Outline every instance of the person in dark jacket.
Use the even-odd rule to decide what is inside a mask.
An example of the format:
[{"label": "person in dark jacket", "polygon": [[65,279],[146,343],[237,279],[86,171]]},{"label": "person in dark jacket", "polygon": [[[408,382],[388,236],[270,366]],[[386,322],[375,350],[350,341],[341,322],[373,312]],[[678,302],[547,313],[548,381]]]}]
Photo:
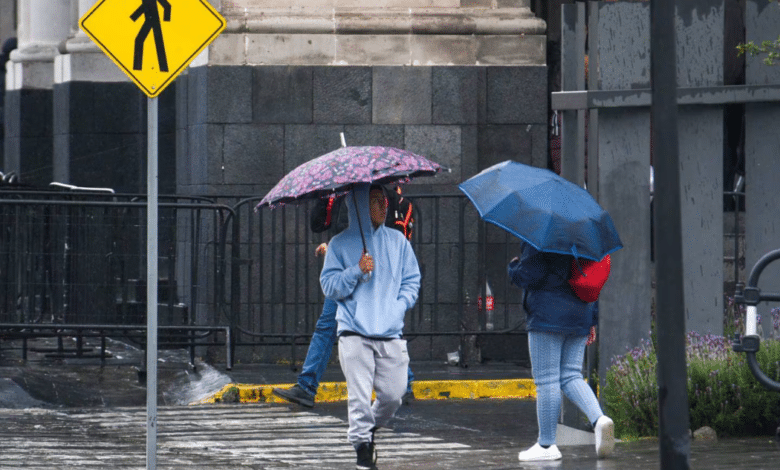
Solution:
[{"label": "person in dark jacket", "polygon": [[543,253],[525,242],[521,258],[513,258],[508,267],[508,274],[512,283],[524,289],[523,304],[528,316],[527,321],[528,338],[533,377],[537,390],[537,416],[539,428],[538,442],[526,451],[519,452],[519,461],[560,460],[562,456],[556,445],[557,420],[560,413],[561,401],[561,391],[580,408],[594,426],[597,457],[602,458],[609,456],[614,448],[614,425],[612,420],[603,413],[591,388],[583,380],[582,369],[585,347],[595,341],[595,328],[598,323],[598,302],[586,303],[576,296],[567,281],[573,256],[554,253]]},{"label": "person in dark jacket", "polygon": [[[323,304],[323,308],[315,327],[301,371],[297,378],[297,383],[289,389],[275,388],[272,391],[276,396],[305,407],[313,407],[321,378],[329,362],[336,335],[336,322],[335,318],[337,306],[335,300],[326,298]],[[337,234],[349,225],[345,210],[341,211],[341,198],[331,196],[317,200],[310,222],[310,228],[315,233],[321,233],[329,229]],[[327,243],[322,243],[315,250],[315,256],[324,256],[327,251]]]}]

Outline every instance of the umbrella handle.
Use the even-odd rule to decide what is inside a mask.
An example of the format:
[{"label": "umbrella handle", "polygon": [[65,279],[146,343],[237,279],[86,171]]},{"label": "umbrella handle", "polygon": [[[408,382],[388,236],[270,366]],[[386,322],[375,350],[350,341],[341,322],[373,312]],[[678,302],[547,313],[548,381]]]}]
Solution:
[{"label": "umbrella handle", "polygon": [[584,275],[584,273],[579,261],[578,251],[577,253],[576,245],[572,245],[572,253],[574,257],[575,262],[579,272]]},{"label": "umbrella handle", "polygon": [[356,216],[361,236],[363,247],[363,253],[367,253],[367,251],[365,239],[358,207],[357,205],[354,185],[352,191],[353,200],[354,206],[355,204]]}]

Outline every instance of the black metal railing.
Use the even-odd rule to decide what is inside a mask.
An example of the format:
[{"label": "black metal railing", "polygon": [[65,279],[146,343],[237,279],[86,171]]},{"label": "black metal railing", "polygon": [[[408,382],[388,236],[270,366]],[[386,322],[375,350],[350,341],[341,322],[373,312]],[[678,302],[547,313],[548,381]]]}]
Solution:
[{"label": "black metal railing", "polygon": [[[159,196],[159,303],[160,347],[226,346],[224,358],[264,361],[288,360],[295,365],[314,328],[324,300],[318,283],[322,260],[314,256],[316,246],[328,240],[332,233],[314,234],[309,229],[311,202],[255,211],[259,197],[213,196]],[[94,333],[115,334],[146,323],[146,203],[144,195],[101,194],[66,191],[32,191],[0,189],[0,341],[39,335],[72,334],[74,325],[84,338]],[[473,360],[474,346],[482,346],[483,357],[496,342],[526,333],[520,290],[510,285],[506,270],[506,261],[519,254],[519,241],[501,229],[484,223],[462,194],[407,194],[414,206],[413,245],[424,277],[416,306],[407,314],[405,330],[414,360],[441,360],[451,351],[460,350],[462,363]],[[127,334],[125,339],[142,347],[143,340]],[[726,192],[725,197],[742,198],[742,192]],[[115,330],[106,329],[106,325],[122,326]]]},{"label": "black metal railing", "polygon": [[[122,338],[144,348],[145,340],[126,331],[146,328],[146,196],[72,191],[2,190],[0,196],[0,334],[4,340],[23,339],[24,349],[30,337],[65,336],[77,331],[79,338],[124,332]],[[195,346],[209,346],[215,343],[230,345],[230,334],[225,334],[219,342],[215,338],[228,324],[215,313],[220,311],[219,286],[224,284],[225,255],[220,242],[230,209],[207,198],[174,196],[161,196],[159,204],[159,301],[160,348],[190,346],[193,357]]]},{"label": "black metal railing", "polygon": [[[510,286],[506,272],[506,261],[511,253],[518,254],[517,240],[496,227],[485,225],[463,194],[405,196],[414,203],[414,226],[412,241],[423,275],[422,285],[416,305],[407,315],[404,335],[416,342],[428,344],[411,349],[418,360],[436,360],[446,357],[445,352],[459,349],[465,361],[466,344],[476,336],[524,334],[524,316],[520,307],[520,290]],[[313,330],[324,301],[319,285],[320,260],[314,254],[315,248],[334,234],[314,234],[308,229],[312,204],[288,205],[275,209],[253,210],[260,197],[234,200],[231,226],[240,231],[240,236],[228,235],[226,242],[236,249],[232,251],[229,299],[235,346],[257,349],[272,346],[290,348],[289,357],[292,364],[298,359],[296,348],[305,345]],[[491,310],[483,309],[481,299],[492,296]]]}]

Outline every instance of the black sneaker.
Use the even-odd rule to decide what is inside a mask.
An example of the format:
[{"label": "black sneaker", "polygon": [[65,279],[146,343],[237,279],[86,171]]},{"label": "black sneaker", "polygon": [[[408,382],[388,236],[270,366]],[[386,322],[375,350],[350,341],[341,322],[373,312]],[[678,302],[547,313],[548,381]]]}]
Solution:
[{"label": "black sneaker", "polygon": [[272,393],[290,402],[298,404],[305,407],[312,408],[314,405],[314,401],[315,397],[309,393],[297,384],[289,389],[285,389],[273,388]]},{"label": "black sneaker", "polygon": [[376,463],[376,450],[373,442],[361,442],[356,449],[357,457],[356,466],[356,470],[377,470]]}]

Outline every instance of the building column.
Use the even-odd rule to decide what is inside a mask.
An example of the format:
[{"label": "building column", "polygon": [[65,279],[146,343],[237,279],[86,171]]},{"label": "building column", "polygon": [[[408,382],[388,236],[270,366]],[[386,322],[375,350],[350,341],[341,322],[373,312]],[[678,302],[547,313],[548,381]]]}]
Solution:
[{"label": "building column", "polygon": [[59,54],[59,45],[68,35],[69,0],[21,0],[19,4],[19,16],[18,33],[19,47],[11,53],[6,82],[6,130],[4,165],[6,172],[15,171],[19,176],[21,182],[35,185],[48,184],[52,179],[52,152],[53,148],[52,131],[52,88],[54,80],[53,61]]}]

